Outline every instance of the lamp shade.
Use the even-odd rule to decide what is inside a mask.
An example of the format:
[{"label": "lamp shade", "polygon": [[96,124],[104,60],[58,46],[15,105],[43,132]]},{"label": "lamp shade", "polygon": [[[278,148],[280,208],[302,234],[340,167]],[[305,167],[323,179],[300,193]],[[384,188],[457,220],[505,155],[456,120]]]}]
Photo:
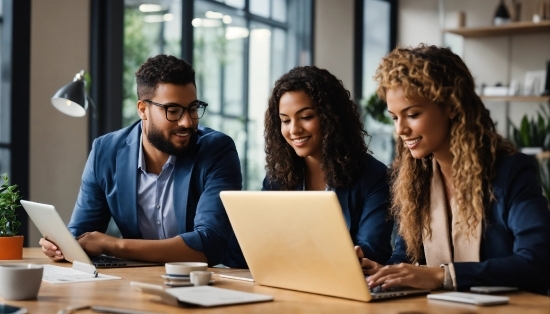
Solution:
[{"label": "lamp shade", "polygon": [[65,85],[59,89],[51,99],[53,106],[65,114],[76,117],[81,117],[85,115],[88,104],[87,99],[85,88],[85,84],[83,77],[80,73],[75,76],[74,81],[70,83]]}]

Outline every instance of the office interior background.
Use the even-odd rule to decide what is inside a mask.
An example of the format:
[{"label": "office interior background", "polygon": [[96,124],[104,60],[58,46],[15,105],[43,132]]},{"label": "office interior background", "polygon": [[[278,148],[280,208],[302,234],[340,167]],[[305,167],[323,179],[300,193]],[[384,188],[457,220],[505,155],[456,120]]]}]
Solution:
[{"label": "office interior background", "polygon": [[[65,222],[69,221],[79,188],[81,175],[93,138],[136,121],[135,105],[136,99],[133,73],[146,58],[161,53],[172,54],[191,62],[197,73],[198,98],[210,104],[201,123],[230,135],[235,141],[241,159],[245,190],[259,190],[264,174],[263,131],[263,115],[271,89],[276,79],[296,65],[314,65],[327,69],[341,79],[354,98],[360,103],[374,93],[376,86],[371,78],[381,57],[395,46],[415,46],[421,43],[449,46],[466,61],[478,85],[508,84],[514,80],[522,82],[527,71],[544,70],[550,57],[550,32],[520,35],[467,38],[444,31],[458,26],[460,13],[465,13],[465,27],[491,26],[498,0],[193,0],[0,0],[1,6],[0,173],[8,172],[13,183],[18,184],[25,199],[55,205]],[[64,115],[51,105],[50,99],[59,88],[71,81],[81,69],[88,73],[89,94],[95,106],[89,106],[86,117],[77,118]],[[538,102],[496,100],[485,102],[501,134],[506,135],[508,121],[518,124],[523,115],[536,115]],[[375,156],[387,164],[391,162],[392,127],[365,119],[367,129],[372,135],[371,148]],[[26,246],[38,246],[39,233],[20,210]],[[522,19],[530,19],[529,15],[536,10],[539,0],[524,0]],[[140,8],[144,4],[158,5]]]}]

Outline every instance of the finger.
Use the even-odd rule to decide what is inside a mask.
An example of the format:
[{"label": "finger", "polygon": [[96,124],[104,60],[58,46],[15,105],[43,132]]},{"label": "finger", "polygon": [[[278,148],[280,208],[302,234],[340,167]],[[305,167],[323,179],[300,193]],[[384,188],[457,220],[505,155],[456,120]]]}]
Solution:
[{"label": "finger", "polygon": [[364,258],[364,254],[361,247],[359,246],[355,246],[354,249],[359,259],[360,258]]},{"label": "finger", "polygon": [[44,238],[41,238],[39,242],[39,246],[40,245],[44,248],[52,250],[56,250],[58,249],[55,244],[49,241]]},{"label": "finger", "polygon": [[367,268],[363,267],[362,270],[363,270],[363,274],[367,275],[371,276],[369,275],[373,275],[379,270],[376,268]]},{"label": "finger", "polygon": [[388,265],[377,269],[374,274],[373,274],[368,277],[368,281],[369,285],[377,286],[382,284],[385,280],[386,276],[387,276],[396,272],[400,270],[396,268],[396,267],[392,265]]}]

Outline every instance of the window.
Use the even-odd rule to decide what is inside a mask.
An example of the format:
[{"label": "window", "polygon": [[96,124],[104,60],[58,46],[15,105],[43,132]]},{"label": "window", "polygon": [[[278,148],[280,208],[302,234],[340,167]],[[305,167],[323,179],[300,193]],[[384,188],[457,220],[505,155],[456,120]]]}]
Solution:
[{"label": "window", "polygon": [[[357,0],[356,5],[356,12],[362,13],[356,20],[356,29],[357,33],[356,36],[358,51],[356,51],[356,60],[357,68],[361,69],[360,73],[356,73],[355,84],[355,94],[363,106],[369,98],[375,94],[377,88],[376,83],[372,78],[383,56],[395,47],[396,39],[396,17],[397,7],[396,0]],[[367,130],[371,136],[369,147],[372,152],[374,157],[386,164],[391,164],[393,157],[393,125],[384,124],[371,118],[370,116],[365,116],[365,122]]]},{"label": "window", "polygon": [[[10,173],[11,158],[10,147],[10,140],[11,136],[10,131],[11,125],[10,121],[11,113],[10,103],[3,101],[0,104],[0,174],[6,173]],[[0,0],[0,42],[4,45],[3,36],[3,2],[4,1]],[[0,99],[3,99],[3,94],[4,90],[0,89]],[[0,51],[0,60],[2,60],[2,54],[4,51],[4,49]],[[2,75],[3,71],[0,71],[0,80],[3,80]]]},{"label": "window", "polygon": [[[11,184],[17,184],[22,197],[28,198],[29,184],[29,143],[30,73],[30,40],[31,0],[0,0],[0,77],[2,84],[0,84],[0,173],[8,173]],[[18,219],[21,223],[19,234],[28,235],[28,218],[23,208],[17,208]],[[26,236],[24,246],[28,246]]]},{"label": "window", "polygon": [[181,14],[182,10],[181,0],[163,1],[149,1],[143,5],[141,1],[125,0],[124,14],[123,75],[123,97],[122,126],[128,126],[139,119],[136,107],[137,99],[135,78],[134,73],[147,58],[159,54],[165,54],[181,56],[181,37],[182,21]]},{"label": "window", "polygon": [[[311,63],[311,50],[312,0],[194,0],[190,6],[188,1],[177,0],[165,1],[148,1],[145,7],[140,0],[125,0],[124,5],[123,92],[122,125],[126,126],[137,120],[136,105],[137,99],[134,74],[138,67],[149,57],[161,53],[171,54],[181,57],[185,54],[185,35],[188,27],[192,33],[192,57],[186,58],[195,68],[198,98],[210,104],[200,123],[225,133],[234,139],[241,161],[245,189],[260,189],[265,172],[264,167],[265,161],[263,131],[263,121],[269,95],[276,79],[296,65],[306,65]],[[191,24],[183,18],[192,7]]]}]

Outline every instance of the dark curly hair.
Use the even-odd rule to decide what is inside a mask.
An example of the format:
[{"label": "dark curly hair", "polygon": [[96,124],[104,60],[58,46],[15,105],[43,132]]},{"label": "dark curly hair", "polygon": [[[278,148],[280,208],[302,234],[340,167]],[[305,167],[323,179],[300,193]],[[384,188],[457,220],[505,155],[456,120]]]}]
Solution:
[{"label": "dark curly hair", "polygon": [[[377,92],[382,99],[386,99],[387,91],[394,88],[402,88],[407,99],[422,98],[438,104],[442,108],[449,107],[454,116],[450,132],[451,137],[450,150],[454,157],[452,162],[453,182],[455,189],[454,200],[458,208],[458,218],[465,233],[474,234],[476,226],[484,221],[484,209],[493,196],[490,182],[496,175],[495,162],[499,154],[511,155],[516,151],[513,145],[497,133],[489,112],[475,91],[474,79],[462,59],[447,48],[421,44],[417,47],[398,47],[383,58],[374,76],[379,85]],[[399,222],[399,232],[407,245],[407,253],[413,261],[418,261],[423,257],[421,233],[425,230],[431,236],[429,227],[430,215],[430,181],[432,173],[432,163],[426,159],[414,159],[402,140],[397,140],[396,145],[396,156],[392,166],[391,177],[392,213]]]},{"label": "dark curly hair", "polygon": [[172,56],[161,54],[147,59],[139,68],[136,72],[135,75],[137,83],[137,91],[138,99],[148,99],[153,97],[159,83],[169,83],[179,85],[186,85],[190,83],[196,86],[195,81],[195,72],[189,63],[183,60]]},{"label": "dark curly hair", "polygon": [[270,97],[265,117],[265,132],[266,173],[269,181],[278,184],[281,190],[294,190],[304,178],[304,167],[303,160],[286,141],[281,132],[281,120],[279,114],[279,102],[284,93],[294,91],[302,91],[311,99],[320,118],[322,137],[322,167],[327,185],[333,188],[344,187],[350,187],[364,169],[364,163],[369,152],[365,139],[368,135],[360,118],[358,105],[350,98],[350,92],[346,90],[342,82],[328,71],[314,66],[295,67],[277,81]]}]

